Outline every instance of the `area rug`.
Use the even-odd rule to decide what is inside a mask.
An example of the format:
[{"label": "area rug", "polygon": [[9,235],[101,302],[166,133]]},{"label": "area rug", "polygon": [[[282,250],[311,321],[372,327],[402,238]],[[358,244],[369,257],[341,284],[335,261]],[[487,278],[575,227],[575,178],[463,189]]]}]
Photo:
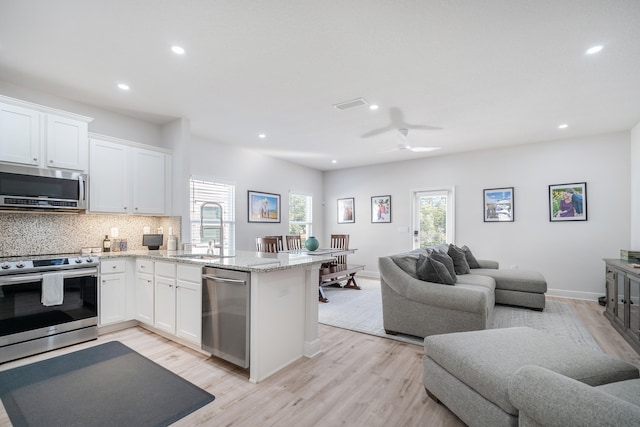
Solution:
[{"label": "area rug", "polygon": [[[362,290],[327,287],[323,288],[329,303],[319,303],[319,321],[324,324],[423,346],[423,339],[418,337],[403,334],[393,335],[386,334],[383,327],[381,293],[379,280],[360,278],[356,279]],[[553,334],[570,340],[578,344],[598,351],[602,351],[581,321],[570,304],[554,300],[547,300],[545,309],[541,312],[522,308],[498,305],[495,308],[492,328],[500,328],[522,326],[527,326]]]},{"label": "area rug", "polygon": [[114,341],[45,360],[0,372],[0,397],[14,427],[27,426],[160,426],[167,426],[214,400],[214,396],[143,356],[118,341]]}]

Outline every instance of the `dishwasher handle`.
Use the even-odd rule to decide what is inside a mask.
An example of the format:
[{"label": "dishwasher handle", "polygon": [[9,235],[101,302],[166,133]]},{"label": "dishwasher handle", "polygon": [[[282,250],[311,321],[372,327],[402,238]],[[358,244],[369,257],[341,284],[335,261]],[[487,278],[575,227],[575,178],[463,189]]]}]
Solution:
[{"label": "dishwasher handle", "polygon": [[209,275],[202,275],[203,279],[215,281],[223,283],[239,284],[242,285],[246,284],[245,280],[232,279]]}]

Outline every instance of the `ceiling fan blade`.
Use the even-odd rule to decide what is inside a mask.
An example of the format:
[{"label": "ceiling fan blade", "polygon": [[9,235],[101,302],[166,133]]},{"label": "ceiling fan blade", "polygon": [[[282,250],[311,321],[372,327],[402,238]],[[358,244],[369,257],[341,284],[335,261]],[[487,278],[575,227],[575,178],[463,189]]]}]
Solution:
[{"label": "ceiling fan blade", "polygon": [[361,138],[368,138],[385,133],[395,128],[391,127],[393,126],[388,126],[386,127],[372,130],[361,135]]},{"label": "ceiling fan blade", "polygon": [[441,129],[443,128],[439,127],[424,125],[415,125],[405,124],[405,125],[408,129],[415,130],[443,130]]}]

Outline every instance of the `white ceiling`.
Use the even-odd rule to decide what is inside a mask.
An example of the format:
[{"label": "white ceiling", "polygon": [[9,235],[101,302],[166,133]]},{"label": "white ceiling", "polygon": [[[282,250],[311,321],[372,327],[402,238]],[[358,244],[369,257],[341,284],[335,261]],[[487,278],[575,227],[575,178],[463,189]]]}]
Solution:
[{"label": "white ceiling", "polygon": [[[321,170],[327,170],[510,145],[628,130],[640,121],[640,0],[325,0],[227,0],[0,0],[0,80],[159,122],[183,116],[191,121],[192,133],[212,141],[248,148]],[[393,129],[407,124],[437,127],[441,130],[410,130],[406,144],[443,147],[436,152],[422,153],[394,150],[403,141]],[[359,97],[381,106],[376,112],[364,107],[339,112],[333,104]],[[604,44],[603,52],[589,57],[583,53],[594,44]],[[185,56],[177,56],[169,50],[174,43],[186,48]],[[387,127],[393,130],[363,139],[368,132]],[[126,94],[115,87],[121,81],[131,86]],[[568,129],[558,130],[560,123],[568,123]],[[256,137],[264,131],[266,139]]]}]

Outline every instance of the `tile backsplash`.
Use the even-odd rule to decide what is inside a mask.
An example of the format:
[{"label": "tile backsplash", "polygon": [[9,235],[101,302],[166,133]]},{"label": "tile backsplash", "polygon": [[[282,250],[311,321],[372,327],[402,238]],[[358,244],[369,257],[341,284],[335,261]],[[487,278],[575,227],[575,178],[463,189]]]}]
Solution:
[{"label": "tile backsplash", "polygon": [[164,237],[164,246],[160,249],[165,249],[169,232],[169,227],[173,228],[174,235],[180,237],[180,217],[163,217],[128,215],[78,214],[67,214],[45,213],[26,211],[0,212],[0,257],[27,255],[37,255],[79,253],[82,247],[101,247],[105,235],[110,235],[112,227],[118,227],[118,239],[127,239],[128,250],[136,250],[147,249],[141,245],[144,227],[148,226],[153,234],[159,227],[163,227]]}]

